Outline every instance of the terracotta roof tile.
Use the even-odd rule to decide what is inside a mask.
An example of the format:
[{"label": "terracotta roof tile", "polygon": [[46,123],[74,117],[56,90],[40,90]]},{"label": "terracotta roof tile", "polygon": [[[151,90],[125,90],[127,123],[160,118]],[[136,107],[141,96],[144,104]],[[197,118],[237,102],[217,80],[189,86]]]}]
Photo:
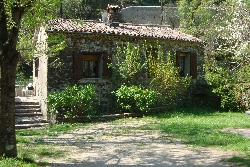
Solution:
[{"label": "terracotta roof tile", "polygon": [[159,38],[175,40],[188,41],[197,42],[201,42],[201,40],[200,39],[190,35],[174,30],[168,27],[161,27],[159,26],[157,27],[141,25],[121,24],[120,22],[119,26],[109,26],[102,22],[85,21],[84,23],[78,23],[77,21],[69,19],[54,19],[47,22],[48,27],[47,32],[60,32],[75,33],[73,32],[92,33],[109,34],[122,35],[133,36],[144,37]]}]

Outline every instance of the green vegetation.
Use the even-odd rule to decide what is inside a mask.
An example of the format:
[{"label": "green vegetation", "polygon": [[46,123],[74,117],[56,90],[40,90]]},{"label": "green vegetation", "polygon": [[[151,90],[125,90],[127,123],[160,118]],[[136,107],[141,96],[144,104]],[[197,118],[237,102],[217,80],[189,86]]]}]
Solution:
[{"label": "green vegetation", "polygon": [[117,54],[113,57],[111,66],[112,68],[112,83],[114,91],[113,92],[117,98],[116,102],[118,106],[125,110],[129,112],[138,113],[148,112],[150,107],[162,107],[167,105],[171,105],[175,104],[175,98],[179,95],[187,90],[191,82],[191,76],[180,77],[179,72],[179,67],[176,67],[176,63],[174,59],[175,55],[174,55],[169,52],[163,51],[163,48],[157,43],[151,45],[145,41],[145,43],[137,44],[132,44],[128,42],[122,46],[117,45]]},{"label": "green vegetation", "polygon": [[190,109],[179,109],[174,112],[171,112],[143,118],[150,122],[150,123],[144,126],[140,127],[140,129],[147,130],[159,130],[163,133],[170,134],[174,138],[180,139],[187,144],[194,146],[213,147],[222,148],[220,149],[237,151],[239,153],[245,156],[239,157],[234,157],[228,160],[229,161],[239,163],[238,159],[245,160],[240,163],[250,166],[250,138],[247,138],[239,134],[230,133],[227,129],[250,128],[250,117],[244,113],[228,112],[221,112],[202,108],[200,109],[188,108]]},{"label": "green vegetation", "polygon": [[26,159],[14,158],[10,158],[0,157],[0,167],[38,167],[37,163],[36,165],[32,160]]},{"label": "green vegetation", "polygon": [[0,157],[0,167],[11,167],[15,166],[26,167],[38,167],[39,165],[35,162],[35,158],[40,157],[52,157],[56,159],[56,158],[63,157],[67,152],[66,150],[62,150],[55,145],[53,143],[54,138],[61,134],[69,133],[73,130],[80,128],[83,128],[84,125],[80,124],[57,124],[53,126],[47,126],[42,128],[36,129],[32,129],[16,130],[17,143],[18,149],[18,157],[16,158],[11,158],[3,157],[5,156]]},{"label": "green vegetation", "polygon": [[81,124],[65,124],[61,123],[63,124],[56,124],[52,126],[48,126],[38,129],[32,129],[20,130],[16,130],[17,140],[18,144],[20,142],[22,142],[22,138],[25,137],[26,141],[27,140],[31,140],[28,138],[26,138],[28,136],[33,137],[31,138],[32,140],[35,136],[36,137],[40,138],[38,137],[44,136],[45,133],[48,136],[55,136],[55,137],[61,134],[63,134],[71,131],[75,129],[84,126]]},{"label": "green vegetation", "polygon": [[235,0],[199,0],[201,1],[179,0],[178,5],[180,20],[180,27],[182,31],[200,38],[204,41],[205,69],[206,73],[205,74],[206,80],[211,87],[213,92],[221,98],[221,107],[227,110],[246,110],[249,108],[246,104],[250,102],[250,101],[246,102],[241,99],[250,99],[246,94],[248,94],[250,81],[249,77],[250,71],[250,59],[249,55],[250,51],[249,39],[250,15],[249,1],[245,0],[241,1]]},{"label": "green vegetation", "polygon": [[94,107],[96,103],[95,100],[96,96],[95,91],[93,85],[88,84],[90,85],[80,86],[75,85],[73,86],[68,86],[64,89],[61,91],[57,92],[53,92],[49,95],[47,99],[48,101],[48,109],[49,115],[50,117],[56,114],[64,118],[73,118],[79,116],[90,116],[95,113]]},{"label": "green vegetation", "polygon": [[[185,108],[183,109],[177,109],[171,112],[149,116],[143,118],[127,119],[121,119],[110,123],[115,124],[132,122],[136,124],[139,121],[147,122],[147,124],[137,128],[121,128],[117,131],[113,131],[112,135],[120,134],[123,133],[136,134],[138,129],[148,131],[159,131],[164,135],[166,135],[173,139],[179,139],[189,145],[194,146],[210,147],[219,148],[225,150],[232,150],[237,152],[240,154],[225,161],[234,162],[240,165],[250,166],[250,139],[238,134],[231,133],[226,129],[250,128],[250,117],[244,113],[230,112],[222,112],[214,110],[202,108]],[[55,159],[63,157],[67,154],[67,150],[62,150],[63,148],[53,143],[57,136],[61,134],[70,133],[77,129],[84,128],[85,124],[59,124],[51,127],[47,127],[36,129],[17,130],[18,158],[1,158],[0,167],[11,166],[18,166],[36,167],[35,159],[38,159],[44,157],[52,157]],[[95,136],[88,135],[83,138],[89,140],[95,139]],[[64,145],[63,141],[60,145]],[[143,144],[139,145],[143,147]]]},{"label": "green vegetation", "polygon": [[113,92],[116,96],[117,98],[117,102],[120,108],[124,110],[122,111],[128,111],[142,114],[150,111],[150,107],[154,106],[158,100],[159,94],[153,90],[143,89],[134,85],[129,87],[125,85],[122,85],[117,91]]}]

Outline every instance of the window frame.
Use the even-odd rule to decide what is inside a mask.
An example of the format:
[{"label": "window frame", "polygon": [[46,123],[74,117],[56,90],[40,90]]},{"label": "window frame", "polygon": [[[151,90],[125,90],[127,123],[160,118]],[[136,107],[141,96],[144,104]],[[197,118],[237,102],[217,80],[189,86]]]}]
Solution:
[{"label": "window frame", "polygon": [[[176,66],[179,67],[180,67],[180,75],[181,77],[185,77],[185,74],[187,74],[192,77],[192,79],[198,78],[197,77],[197,57],[196,53],[192,52],[177,52],[176,55]],[[183,67],[181,67],[181,56],[183,59]],[[183,69],[189,71],[184,71],[182,72]],[[189,69],[188,69],[185,67],[189,66]],[[188,65],[186,64],[189,63]],[[188,60],[185,60],[186,59]]]},{"label": "window frame", "polygon": [[[82,67],[83,73],[83,78],[98,78],[99,75],[97,75],[101,72],[98,71],[100,63],[101,63],[99,59],[101,58],[98,58],[102,55],[83,55],[83,69]],[[84,70],[85,62],[88,62],[86,63],[88,67],[87,68],[87,75],[84,75]],[[91,67],[91,62],[94,62],[95,65],[92,71]],[[94,71],[94,77],[92,74]]]},{"label": "window frame", "polygon": [[[111,76],[111,69],[110,69],[107,67],[110,62],[112,57],[106,53],[100,52],[88,53],[90,52],[82,52],[80,53],[75,53],[73,56],[73,75],[75,79],[79,79],[96,78],[101,78],[104,76]],[[88,61],[89,63],[92,61],[97,62],[96,66],[97,66],[95,74],[95,76],[93,76],[89,75],[90,71],[88,72],[88,76],[87,77],[83,75],[83,63],[84,61]],[[89,70],[91,69],[87,69]]]}]

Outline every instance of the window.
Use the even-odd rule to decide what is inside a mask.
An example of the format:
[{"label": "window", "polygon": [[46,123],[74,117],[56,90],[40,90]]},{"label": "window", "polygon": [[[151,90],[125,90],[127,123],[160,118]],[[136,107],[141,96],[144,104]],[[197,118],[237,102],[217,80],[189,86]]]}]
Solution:
[{"label": "window", "polygon": [[107,67],[110,62],[110,56],[106,54],[88,54],[80,53],[74,55],[74,77],[75,79],[88,78],[101,78],[104,76],[111,76],[111,69]]},{"label": "window", "polygon": [[82,62],[83,64],[83,77],[86,78],[94,77],[97,78],[98,76],[98,66],[99,56],[97,55],[84,55],[83,58]]},{"label": "window", "polygon": [[191,76],[193,77],[191,78],[196,78],[197,76],[197,57],[195,53],[181,52],[177,52],[176,57],[176,62],[178,67],[180,67],[180,76],[183,77],[188,76],[186,75]]}]

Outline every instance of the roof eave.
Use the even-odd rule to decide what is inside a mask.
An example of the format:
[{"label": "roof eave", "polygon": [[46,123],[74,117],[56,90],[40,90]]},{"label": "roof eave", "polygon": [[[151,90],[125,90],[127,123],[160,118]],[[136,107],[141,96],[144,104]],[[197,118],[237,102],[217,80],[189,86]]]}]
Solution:
[{"label": "roof eave", "polygon": [[126,34],[120,34],[110,33],[106,33],[90,32],[85,32],[69,31],[59,31],[51,30],[47,30],[44,32],[51,33],[60,33],[75,34],[93,34],[106,35],[121,36],[133,37],[138,38],[146,38],[155,39],[162,40],[177,41],[189,42],[198,43],[203,43],[203,41],[201,40],[194,41],[194,40],[179,39],[167,38],[156,37],[146,36],[138,36]]}]

